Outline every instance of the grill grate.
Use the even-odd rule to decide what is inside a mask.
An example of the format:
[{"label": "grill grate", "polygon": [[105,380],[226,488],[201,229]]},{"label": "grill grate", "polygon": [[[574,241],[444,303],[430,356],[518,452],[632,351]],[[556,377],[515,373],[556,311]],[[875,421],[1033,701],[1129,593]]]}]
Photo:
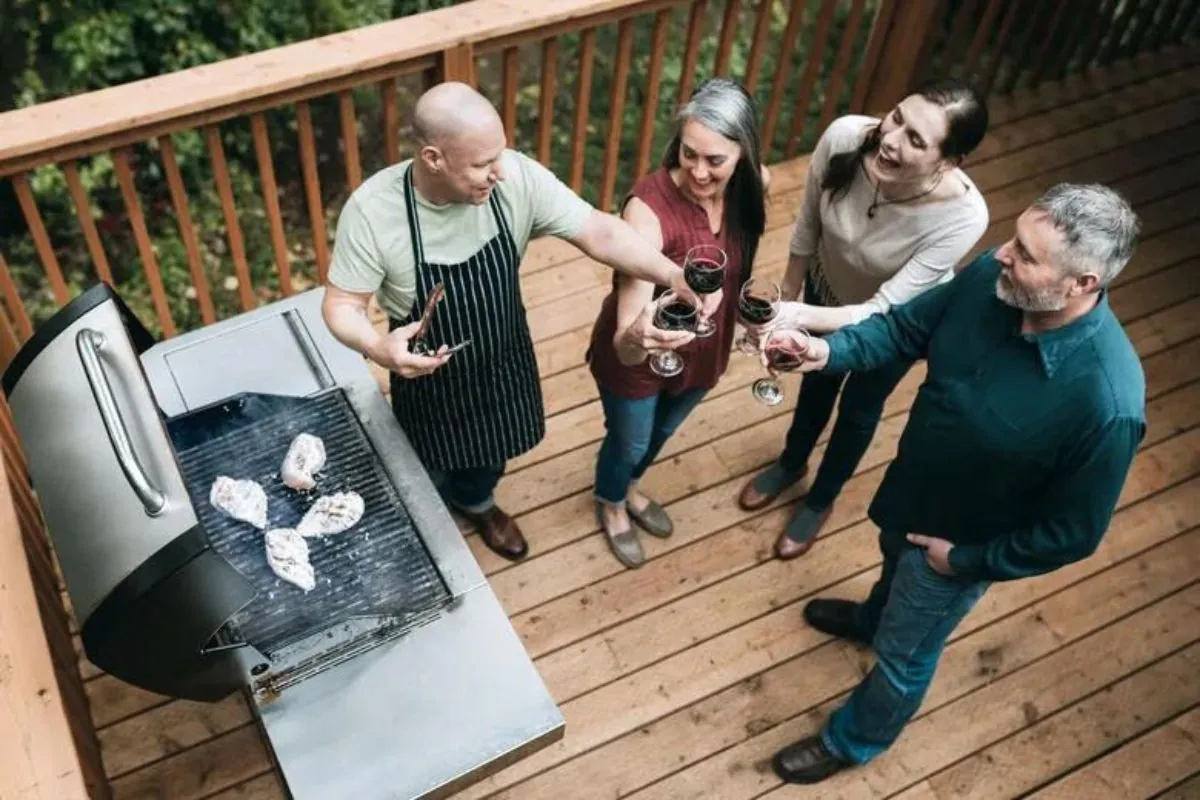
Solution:
[{"label": "grill grate", "polygon": [[[425,621],[452,598],[343,392],[337,389],[307,399],[247,394],[169,421],[168,426],[194,507],[214,549],[260,589],[257,597],[229,621],[240,636],[274,661],[280,650],[318,631],[340,627],[362,631],[358,639],[380,634],[370,626],[346,624],[376,617],[391,637]],[[309,594],[277,577],[266,562],[263,534],[251,526],[223,515],[207,499],[214,479],[221,474],[259,481],[268,496],[268,527],[294,527],[317,496],[348,490],[359,492],[366,505],[361,523],[345,533],[309,540],[311,561],[316,573],[316,586]],[[312,493],[298,493],[282,484],[278,471],[292,439],[303,431],[322,438],[328,458]]]}]

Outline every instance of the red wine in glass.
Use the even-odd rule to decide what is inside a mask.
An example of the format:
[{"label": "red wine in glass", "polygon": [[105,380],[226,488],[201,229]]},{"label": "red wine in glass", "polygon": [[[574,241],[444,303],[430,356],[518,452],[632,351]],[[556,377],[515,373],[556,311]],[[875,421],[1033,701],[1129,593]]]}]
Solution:
[{"label": "red wine in glass", "polygon": [[[758,328],[770,325],[778,316],[781,298],[781,289],[778,283],[768,281],[761,278],[751,278],[743,286],[739,295],[739,319],[744,326]],[[739,350],[748,355],[756,355],[759,351],[757,343],[745,330],[735,343]]]},{"label": "red wine in glass", "polygon": [[757,400],[771,406],[779,405],[784,399],[783,387],[776,377],[778,373],[788,373],[798,371],[804,362],[804,355],[807,351],[811,337],[804,331],[792,331],[802,337],[799,344],[781,332],[771,331],[767,336],[763,349],[770,377],[756,380],[752,387],[752,392]]},{"label": "red wine in glass", "polygon": [[[685,281],[690,288],[699,295],[713,294],[722,289],[724,284],[727,255],[721,248],[710,245],[699,245],[688,250],[684,263],[684,273]],[[698,320],[694,330],[696,336],[703,338],[715,334],[716,326],[711,320]]]},{"label": "red wine in glass", "polygon": [[[692,304],[678,299],[669,299],[658,303],[653,323],[656,328],[667,331],[694,330],[699,312]],[[649,360],[649,366],[654,373],[662,377],[672,377],[679,374],[684,369],[684,361],[676,351],[663,350],[652,353]]]}]

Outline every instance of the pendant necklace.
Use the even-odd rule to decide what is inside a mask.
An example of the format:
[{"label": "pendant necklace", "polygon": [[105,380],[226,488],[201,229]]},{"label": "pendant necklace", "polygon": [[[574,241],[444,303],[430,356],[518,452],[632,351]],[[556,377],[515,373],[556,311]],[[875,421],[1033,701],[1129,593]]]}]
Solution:
[{"label": "pendant necklace", "polygon": [[937,177],[929,188],[915,195],[897,200],[880,199],[880,185],[876,183],[874,189],[873,201],[868,208],[867,213],[868,218],[874,219],[877,208],[882,205],[905,203],[919,199],[928,195],[939,187],[943,173],[938,173]]}]

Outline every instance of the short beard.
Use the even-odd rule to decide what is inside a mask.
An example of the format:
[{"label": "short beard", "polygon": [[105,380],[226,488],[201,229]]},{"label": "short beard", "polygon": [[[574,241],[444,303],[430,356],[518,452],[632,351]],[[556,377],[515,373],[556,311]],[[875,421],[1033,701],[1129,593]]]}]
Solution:
[{"label": "short beard", "polygon": [[1060,311],[1067,306],[1067,297],[1058,289],[1051,287],[1035,290],[1022,289],[1010,282],[1006,283],[1004,278],[1002,274],[996,279],[995,294],[1001,301],[1024,312],[1035,313],[1043,313]]}]

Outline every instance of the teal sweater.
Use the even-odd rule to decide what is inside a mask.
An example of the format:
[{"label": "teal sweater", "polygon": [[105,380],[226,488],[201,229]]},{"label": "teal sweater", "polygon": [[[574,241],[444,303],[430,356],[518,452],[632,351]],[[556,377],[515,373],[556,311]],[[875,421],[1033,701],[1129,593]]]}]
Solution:
[{"label": "teal sweater", "polygon": [[1145,379],[1136,353],[1103,294],[1094,310],[1063,328],[1033,335],[1021,333],[1022,313],[998,300],[994,291],[1000,267],[990,251],[979,257],[955,279],[887,312],[831,334],[828,372],[869,370],[899,359],[927,359],[927,378],[920,388],[897,452],[869,509],[869,516],[890,537],[920,532],[954,542],[949,561],[956,574],[979,580],[1007,580],[1045,573],[1092,554],[1106,531],[1145,428]]}]

